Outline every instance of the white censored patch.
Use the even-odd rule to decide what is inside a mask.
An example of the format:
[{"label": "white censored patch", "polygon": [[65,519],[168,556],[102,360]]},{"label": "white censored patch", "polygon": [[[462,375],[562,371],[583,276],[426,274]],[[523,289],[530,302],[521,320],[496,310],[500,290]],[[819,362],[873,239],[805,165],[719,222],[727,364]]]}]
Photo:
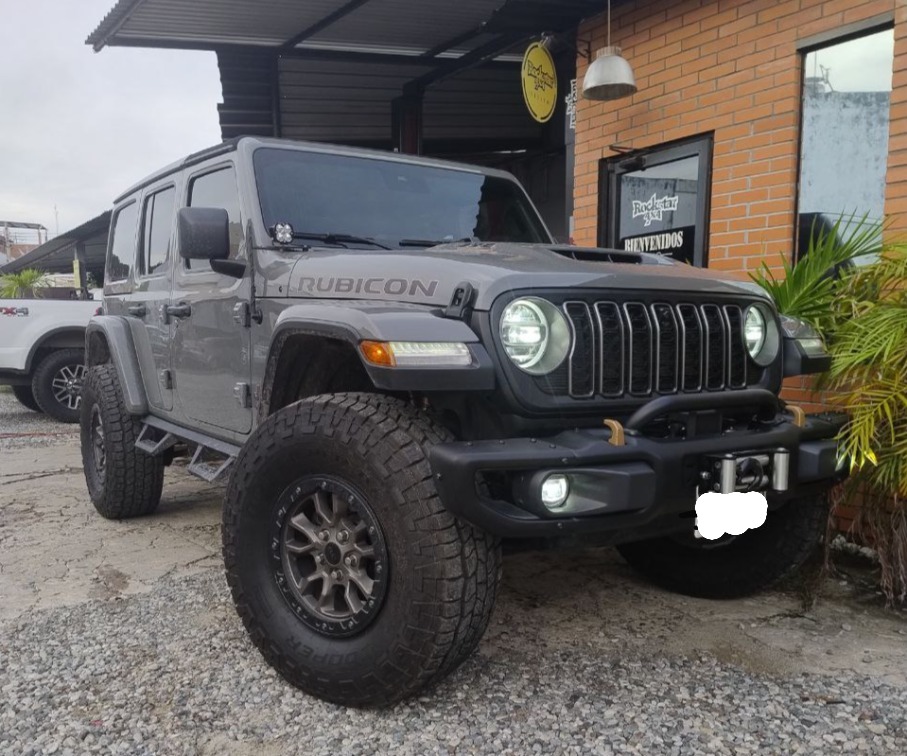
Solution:
[{"label": "white censored patch", "polygon": [[750,529],[754,529],[764,524],[767,514],[767,502],[765,496],[757,492],[737,492],[725,494],[712,492],[708,492],[699,496],[696,503],[696,527],[701,536],[709,540],[715,540],[726,534],[739,535]]}]

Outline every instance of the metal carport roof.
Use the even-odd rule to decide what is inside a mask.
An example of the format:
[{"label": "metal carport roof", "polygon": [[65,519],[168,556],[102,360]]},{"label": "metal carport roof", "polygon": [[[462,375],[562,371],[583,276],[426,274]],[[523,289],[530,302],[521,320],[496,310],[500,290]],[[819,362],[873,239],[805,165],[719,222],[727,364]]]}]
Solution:
[{"label": "metal carport roof", "polygon": [[542,32],[571,30],[582,17],[604,12],[603,0],[398,0],[164,0],[119,0],[86,41],[98,51],[106,45],[167,46],[194,49],[220,49],[231,45],[279,48],[285,51],[312,49],[425,56],[427,60],[461,55],[503,35],[538,34]]},{"label": "metal carport roof", "polygon": [[78,249],[82,252],[86,271],[91,272],[97,282],[103,279],[108,231],[111,214],[110,210],[105,212],[71,230],[57,236],[22,256],[0,267],[0,274],[17,272],[29,268],[34,268],[51,273],[67,273],[72,271],[74,255]]},{"label": "metal carport roof", "polygon": [[[225,100],[219,108],[223,138],[245,134],[392,147],[393,101],[405,94],[421,100],[424,151],[437,154],[547,148],[550,128],[534,123],[523,106],[518,70],[523,44],[545,32],[572,33],[581,18],[604,11],[601,0],[302,0],[119,0],[87,40],[97,51],[107,45],[210,50],[217,51]],[[566,45],[561,49],[572,65],[574,52]]]}]

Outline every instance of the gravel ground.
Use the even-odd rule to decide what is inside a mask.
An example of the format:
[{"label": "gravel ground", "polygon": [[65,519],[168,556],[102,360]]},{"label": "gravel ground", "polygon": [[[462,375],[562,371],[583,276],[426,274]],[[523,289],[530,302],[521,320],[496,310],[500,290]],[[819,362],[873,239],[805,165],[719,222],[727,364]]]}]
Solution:
[{"label": "gravel ground", "polygon": [[218,558],[219,493],[175,468],[168,473],[161,514],[126,523],[111,523],[94,516],[84,492],[75,431],[19,409],[9,394],[0,393],[0,616],[0,754],[255,754],[509,754],[606,753],[679,754],[907,753],[907,623],[904,616],[881,612],[874,596],[854,596],[839,580],[829,581],[817,609],[804,616],[795,595],[775,591],[741,601],[707,602],[664,593],[639,580],[611,549],[511,555],[505,559],[502,592],[491,625],[478,653],[448,680],[418,699],[382,712],[345,710],[307,697],[278,678],[250,644],[232,606]]},{"label": "gravel ground", "polygon": [[106,604],[42,612],[6,627],[0,650],[3,670],[0,687],[5,703],[0,712],[0,753],[18,754],[91,752],[135,754],[312,753],[614,753],[907,753],[907,690],[856,675],[826,677],[802,674],[783,680],[749,673],[705,655],[678,657],[616,649],[604,654],[595,645],[581,642],[535,646],[531,629],[494,626],[481,654],[429,695],[386,712],[349,711],[313,700],[292,689],[261,661],[238,624],[219,572],[164,582],[149,595]]},{"label": "gravel ground", "polygon": [[78,437],[78,425],[69,425],[58,422],[41,413],[28,410],[17,401],[8,387],[0,385],[0,449],[47,446],[53,444],[71,442]]}]

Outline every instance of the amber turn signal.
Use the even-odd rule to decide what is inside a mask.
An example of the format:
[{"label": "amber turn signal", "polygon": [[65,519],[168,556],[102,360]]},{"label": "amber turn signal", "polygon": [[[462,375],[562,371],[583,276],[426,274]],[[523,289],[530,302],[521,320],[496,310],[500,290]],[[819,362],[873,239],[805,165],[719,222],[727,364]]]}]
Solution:
[{"label": "amber turn signal", "polygon": [[394,367],[396,363],[394,356],[387,343],[371,341],[362,341],[360,344],[360,350],[367,361],[376,365],[388,367]]}]

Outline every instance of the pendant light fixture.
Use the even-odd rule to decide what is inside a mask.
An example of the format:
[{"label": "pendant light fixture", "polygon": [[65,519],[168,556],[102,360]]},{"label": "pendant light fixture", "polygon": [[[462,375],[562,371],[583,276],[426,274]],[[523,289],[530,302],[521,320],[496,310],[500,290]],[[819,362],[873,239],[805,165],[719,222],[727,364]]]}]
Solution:
[{"label": "pendant light fixture", "polygon": [[607,101],[619,99],[633,95],[637,90],[634,74],[628,61],[622,57],[620,47],[611,45],[611,0],[607,0],[607,46],[596,53],[588,68],[583,81],[583,97],[590,100]]}]

